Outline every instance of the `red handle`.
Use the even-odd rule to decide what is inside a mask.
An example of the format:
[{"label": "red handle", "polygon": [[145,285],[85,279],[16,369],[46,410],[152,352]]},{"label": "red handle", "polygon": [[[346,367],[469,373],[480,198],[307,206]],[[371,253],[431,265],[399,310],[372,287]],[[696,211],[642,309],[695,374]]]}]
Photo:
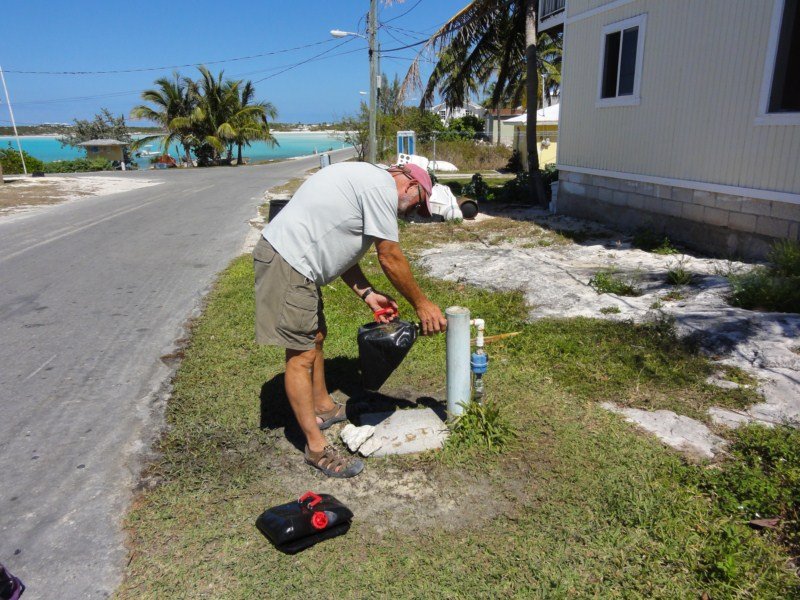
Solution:
[{"label": "red handle", "polygon": [[322,497],[319,495],[311,491],[308,491],[300,497],[298,501],[300,503],[302,503],[309,499],[313,499],[308,504],[309,508],[315,507],[318,503],[322,501]]},{"label": "red handle", "polygon": [[391,307],[387,307],[374,311],[373,315],[376,322],[380,322],[380,317],[384,315],[388,315],[390,320],[396,317],[398,313]]}]

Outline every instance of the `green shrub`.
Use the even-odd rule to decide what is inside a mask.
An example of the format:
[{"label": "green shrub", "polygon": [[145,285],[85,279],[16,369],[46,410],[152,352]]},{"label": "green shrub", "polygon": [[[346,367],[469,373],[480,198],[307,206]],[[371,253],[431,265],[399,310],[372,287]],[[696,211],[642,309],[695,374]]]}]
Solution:
[{"label": "green shrub", "polygon": [[769,255],[770,265],[757,267],[744,274],[732,274],[728,277],[732,287],[732,291],[729,301],[732,305],[750,309],[800,313],[800,243],[787,240],[775,243]]},{"label": "green shrub", "polygon": [[782,240],[775,243],[768,256],[768,259],[772,266],[772,270],[775,275],[786,277],[800,277],[800,243],[789,240]]},{"label": "green shrub", "polygon": [[503,202],[512,203],[530,203],[529,176],[527,172],[520,172],[515,177],[504,184],[499,193],[497,199]]},{"label": "green shrub", "polygon": [[517,435],[510,423],[502,414],[497,403],[486,400],[482,403],[472,401],[466,406],[463,413],[454,420],[451,427],[451,434],[447,442],[449,449],[468,449],[488,450],[495,453],[500,452],[515,440]]},{"label": "green shrub", "polygon": [[781,519],[779,531],[783,540],[796,554],[800,549],[800,431],[787,425],[770,428],[759,425],[750,425],[733,431],[734,440],[729,449],[730,459],[719,469],[701,471],[701,488],[712,495],[726,512],[746,520],[776,517]]},{"label": "green shrub", "polygon": [[105,171],[114,170],[112,163],[106,159],[98,158],[93,159],[83,158],[45,163],[42,170],[48,173],[63,173],[82,172]]},{"label": "green shrub", "polygon": [[548,187],[554,182],[559,180],[559,174],[557,168],[555,164],[548,164],[541,171],[543,182],[546,187]]},{"label": "green shrub", "polygon": [[512,153],[506,166],[506,170],[514,173],[518,173],[523,172],[524,168],[521,155],[519,151],[515,149]]},{"label": "green shrub", "polygon": [[486,201],[489,191],[489,186],[485,182],[479,173],[475,173],[472,177],[470,183],[463,187],[463,194],[472,198],[482,201]]},{"label": "green shrub", "polygon": [[[9,142],[7,149],[0,149],[0,163],[4,174],[20,174],[24,173],[22,162],[18,150],[13,148]],[[43,163],[23,150],[23,155],[28,173],[35,171],[39,171],[43,170]]]},{"label": "green shrub", "polygon": [[624,278],[613,271],[602,271],[595,274],[589,281],[589,285],[595,289],[598,294],[607,293],[623,296],[639,296],[641,293],[634,281],[630,278]]}]

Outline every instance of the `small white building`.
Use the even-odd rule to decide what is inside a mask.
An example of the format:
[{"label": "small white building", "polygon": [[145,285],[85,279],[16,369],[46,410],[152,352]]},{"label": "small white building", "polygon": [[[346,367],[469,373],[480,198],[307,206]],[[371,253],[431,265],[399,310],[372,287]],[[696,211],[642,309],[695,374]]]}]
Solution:
[{"label": "small white building", "polygon": [[776,239],[800,240],[800,0],[539,0],[540,29],[563,28],[564,36],[558,158],[559,178],[558,211],[622,226],[646,227],[717,255],[761,257]]},{"label": "small white building", "polygon": [[446,103],[440,103],[432,106],[429,110],[437,114],[445,125],[449,124],[450,120],[458,118],[462,118],[469,115],[483,119],[486,113],[486,109],[480,105],[469,101],[464,106],[453,108],[448,108]]}]

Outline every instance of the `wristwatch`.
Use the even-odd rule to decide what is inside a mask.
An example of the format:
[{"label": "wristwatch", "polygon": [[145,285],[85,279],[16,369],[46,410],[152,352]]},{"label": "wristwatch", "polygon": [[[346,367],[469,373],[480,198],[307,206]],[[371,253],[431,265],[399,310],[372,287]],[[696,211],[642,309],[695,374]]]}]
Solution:
[{"label": "wristwatch", "polygon": [[366,300],[366,299],[370,294],[374,292],[374,289],[371,287],[367,287],[361,295],[360,293],[360,297],[362,300]]}]

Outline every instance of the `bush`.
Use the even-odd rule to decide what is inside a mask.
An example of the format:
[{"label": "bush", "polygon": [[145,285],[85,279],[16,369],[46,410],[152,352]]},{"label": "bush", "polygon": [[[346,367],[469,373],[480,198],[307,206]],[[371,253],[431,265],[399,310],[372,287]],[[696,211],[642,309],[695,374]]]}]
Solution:
[{"label": "bush", "polygon": [[511,203],[530,203],[529,176],[527,172],[522,172],[517,174],[515,178],[505,183],[500,191],[498,195],[498,199],[504,202]]},{"label": "bush", "polygon": [[480,201],[485,201],[489,192],[489,186],[484,182],[483,178],[479,173],[475,173],[472,177],[471,181],[463,189],[463,194]]},{"label": "bush", "polygon": [[518,173],[523,172],[524,168],[521,155],[519,151],[515,149],[512,153],[506,166],[506,170],[514,173]]},{"label": "bush", "polygon": [[[436,149],[436,159],[453,163],[461,171],[497,170],[504,168],[507,164],[512,152],[510,148],[477,142],[473,140],[461,139],[450,141],[442,141],[437,138]],[[433,160],[433,146],[431,142],[419,143],[417,153],[427,157]]]},{"label": "bush", "polygon": [[106,159],[96,158],[97,159],[80,158],[78,159],[45,163],[42,170],[48,173],[62,173],[83,172],[104,171],[115,170],[114,165]]},{"label": "bush", "polygon": [[728,276],[732,287],[732,293],[728,301],[733,305],[748,309],[767,310],[771,311],[800,313],[800,243],[787,240],[775,243],[769,255],[770,265],[766,267],[757,267],[745,274]]},{"label": "bush", "polygon": [[559,176],[557,168],[555,164],[547,164],[544,169],[541,170],[541,174],[546,190],[553,182],[558,181]]},{"label": "bush", "polygon": [[[4,174],[20,174],[24,173],[21,159],[18,150],[13,148],[9,142],[7,149],[0,149],[0,163]],[[28,172],[39,171],[43,170],[44,163],[29,154],[23,150],[22,154],[25,160],[25,164]]]}]

